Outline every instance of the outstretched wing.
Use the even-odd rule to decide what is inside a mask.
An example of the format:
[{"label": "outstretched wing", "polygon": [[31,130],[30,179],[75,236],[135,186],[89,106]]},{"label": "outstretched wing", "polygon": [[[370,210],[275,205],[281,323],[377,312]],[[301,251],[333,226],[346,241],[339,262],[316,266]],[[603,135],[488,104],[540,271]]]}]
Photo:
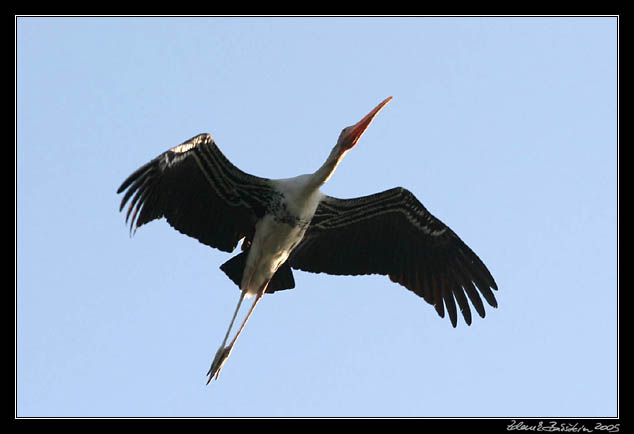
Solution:
[{"label": "outstretched wing", "polygon": [[338,275],[383,274],[417,294],[434,306],[438,314],[443,317],[446,308],[453,327],[457,322],[457,304],[467,324],[471,324],[471,312],[467,296],[481,317],[486,316],[480,293],[493,308],[498,306],[491,288],[497,290],[497,285],[486,267],[474,252],[447,226],[428,212],[412,193],[400,186],[380,193],[353,199],[340,199],[326,196],[320,203],[303,240],[292,253],[289,259],[291,267],[305,271]]},{"label": "outstretched wing", "polygon": [[131,216],[130,225],[131,231],[155,219],[165,217],[168,223],[180,232],[197,239],[205,244],[231,253],[241,238],[252,232],[257,218],[263,214],[267,203],[275,193],[267,179],[246,174],[232,164],[221,152],[209,134],[200,134],[160,155],[131,174],[118,189],[117,193],[125,192],[121,202],[120,211],[129,201],[126,223]]}]

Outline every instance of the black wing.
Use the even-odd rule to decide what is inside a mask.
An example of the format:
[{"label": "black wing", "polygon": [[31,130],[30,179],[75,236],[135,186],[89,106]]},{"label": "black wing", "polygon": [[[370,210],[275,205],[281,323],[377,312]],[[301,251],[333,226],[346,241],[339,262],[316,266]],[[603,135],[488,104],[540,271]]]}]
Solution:
[{"label": "black wing", "polygon": [[220,151],[209,134],[201,134],[160,155],[131,174],[118,189],[117,194],[127,190],[121,202],[120,211],[130,201],[125,221],[131,216],[130,229],[135,229],[155,219],[165,217],[169,224],[180,232],[197,239],[205,244],[231,253],[241,238],[253,231],[257,218],[263,214],[267,203],[275,193],[268,179],[256,177],[243,172],[232,164]]},{"label": "black wing", "polygon": [[345,200],[326,196],[319,205],[302,242],[298,245],[289,258],[291,267],[305,271],[338,275],[382,274],[399,283],[423,298],[434,307],[442,318],[446,308],[453,327],[457,322],[457,304],[467,324],[471,324],[471,313],[467,296],[481,317],[486,316],[480,293],[493,308],[498,306],[491,288],[497,290],[497,285],[486,267],[474,252],[449,228],[425,209],[412,193],[400,186],[380,193],[358,198]]}]

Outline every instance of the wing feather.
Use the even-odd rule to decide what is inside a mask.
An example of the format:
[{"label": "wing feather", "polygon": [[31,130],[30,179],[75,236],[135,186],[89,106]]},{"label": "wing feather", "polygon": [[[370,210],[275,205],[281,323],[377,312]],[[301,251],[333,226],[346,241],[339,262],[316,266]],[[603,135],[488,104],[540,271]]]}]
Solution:
[{"label": "wing feather", "polygon": [[222,154],[210,134],[201,134],[165,152],[133,172],[120,186],[116,193],[124,193],[120,207],[121,212],[127,204],[126,222],[130,221],[130,230],[134,231],[150,221],[164,217],[170,225],[180,232],[197,239],[204,244],[229,252],[233,251],[239,240],[251,231],[258,217],[263,214],[267,204],[275,193],[268,179],[256,177],[245,173],[236,167]]},{"label": "wing feather", "polygon": [[292,253],[289,259],[291,267],[305,271],[341,275],[383,274],[422,297],[435,308],[439,316],[444,317],[446,311],[453,326],[457,323],[458,307],[467,325],[471,323],[470,300],[479,316],[484,317],[485,312],[480,293],[493,308],[498,306],[492,290],[497,290],[497,285],[483,262],[451,229],[425,209],[412,193],[400,186],[377,194],[351,199],[340,199],[326,196],[320,203],[303,240]]}]

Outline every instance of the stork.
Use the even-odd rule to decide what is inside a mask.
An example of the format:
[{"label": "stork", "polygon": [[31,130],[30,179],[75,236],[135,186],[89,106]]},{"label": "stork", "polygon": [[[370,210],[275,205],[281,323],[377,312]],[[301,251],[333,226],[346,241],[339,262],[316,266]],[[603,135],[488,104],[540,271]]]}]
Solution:
[{"label": "stork", "polygon": [[[220,373],[245,325],[264,294],[294,288],[295,284],[292,269],[337,275],[385,275],[421,297],[434,307],[440,317],[444,317],[446,311],[454,328],[457,324],[458,308],[468,326],[472,320],[469,299],[479,316],[486,317],[481,295],[491,307],[498,307],[493,291],[498,289],[488,269],[476,254],[446,225],[430,213],[409,190],[399,187],[354,199],[340,199],[323,194],[320,189],[330,178],[343,158],[357,143],[375,117],[393,98],[387,97],[356,124],[343,129],[325,162],[313,173],[286,179],[268,179],[247,174],[233,165],[221,152],[210,134],[200,134],[168,150],[133,172],[120,186],[116,193],[124,193],[119,211],[127,205],[126,222],[130,221],[131,234],[150,221],[164,217],[173,228],[207,245],[226,252],[233,252],[240,240],[242,251],[219,267],[240,288],[240,296],[226,333],[209,369],[207,384]],[[255,297],[244,319],[231,341],[229,337],[243,300]]]}]

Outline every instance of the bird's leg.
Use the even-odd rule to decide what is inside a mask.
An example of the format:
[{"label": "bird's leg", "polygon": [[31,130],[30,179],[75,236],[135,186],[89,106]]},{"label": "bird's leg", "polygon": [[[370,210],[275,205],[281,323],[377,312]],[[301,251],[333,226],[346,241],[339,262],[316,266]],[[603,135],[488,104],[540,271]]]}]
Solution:
[{"label": "bird's leg", "polygon": [[[209,370],[207,374],[208,376],[212,371],[213,368],[219,364],[221,360],[226,360],[228,356],[223,357],[225,350],[225,345],[228,339],[229,335],[234,323],[241,306],[241,304],[246,295],[246,291],[242,291],[237,305],[231,320],[225,336],[221,345],[216,353]],[[208,384],[213,376],[211,376],[206,384]],[[216,367],[218,374],[220,369],[221,368]]]},{"label": "bird's leg", "polygon": [[255,308],[255,307],[262,297],[264,295],[265,291],[267,285],[264,285],[262,290],[259,292],[254,301],[243,322],[237,332],[235,336],[229,346],[231,349],[235,343],[236,342],[238,337],[241,333]]},{"label": "bird's leg", "polygon": [[224,347],[228,339],[229,335],[241,306],[241,304],[246,295],[246,291],[241,291],[241,293],[238,304],[237,305],[231,320],[227,331],[222,344],[220,348]]},{"label": "bird's leg", "polygon": [[[253,303],[235,336],[229,345],[225,346],[229,333],[238,310],[235,312],[229,329],[221,346],[217,352],[210,368],[207,374],[209,377],[207,384],[215,377],[217,379],[224,364],[229,357],[238,337],[241,333],[254,310],[257,304],[264,294],[268,285],[268,281],[262,287],[258,293]],[[242,294],[238,306],[239,307],[246,293],[246,289]]]}]

